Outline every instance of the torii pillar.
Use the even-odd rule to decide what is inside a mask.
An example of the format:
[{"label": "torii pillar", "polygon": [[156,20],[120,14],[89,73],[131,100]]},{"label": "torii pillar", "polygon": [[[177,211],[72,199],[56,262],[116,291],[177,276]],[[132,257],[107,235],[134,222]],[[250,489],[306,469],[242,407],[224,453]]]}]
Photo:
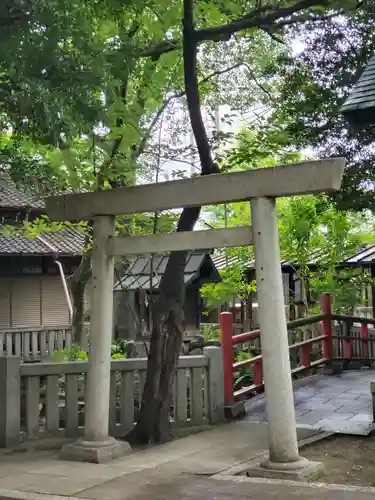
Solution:
[{"label": "torii pillar", "polygon": [[260,328],[267,415],[268,419],[269,455],[259,466],[248,471],[250,475],[276,477],[280,474],[297,480],[300,476],[310,476],[320,471],[321,465],[300,457],[298,444],[292,382],[290,367],[288,336],[285,312],[279,244],[276,207],[276,198],[256,198],[251,201],[251,208],[255,256],[257,291],[259,308],[258,315]]}]

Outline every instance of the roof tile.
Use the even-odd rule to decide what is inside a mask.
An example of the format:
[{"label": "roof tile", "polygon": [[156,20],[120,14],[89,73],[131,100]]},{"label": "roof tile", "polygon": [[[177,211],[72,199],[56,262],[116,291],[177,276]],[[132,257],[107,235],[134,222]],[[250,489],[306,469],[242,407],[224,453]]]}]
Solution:
[{"label": "roof tile", "polygon": [[374,123],[375,121],[374,117],[375,107],[375,54],[374,54],[364,71],[351,91],[341,110],[344,115],[347,115],[348,119],[354,122],[361,123]]},{"label": "roof tile", "polygon": [[0,172],[0,208],[20,209],[29,208],[39,209],[39,210],[44,208],[44,202],[41,200],[36,200],[30,196],[17,189],[15,183],[10,179],[9,175],[3,172]]}]

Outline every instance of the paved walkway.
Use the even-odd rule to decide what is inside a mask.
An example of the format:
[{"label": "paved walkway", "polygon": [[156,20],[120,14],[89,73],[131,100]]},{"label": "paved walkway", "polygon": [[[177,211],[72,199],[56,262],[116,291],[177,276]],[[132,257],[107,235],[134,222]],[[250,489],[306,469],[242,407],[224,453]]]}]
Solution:
[{"label": "paved walkway", "polygon": [[[0,499],[39,500],[71,500],[85,499],[100,500],[254,500],[288,500],[296,498],[308,500],[375,500],[375,489],[351,489],[343,486],[330,488],[320,485],[250,478],[232,475],[250,462],[257,463],[264,454],[267,447],[267,424],[242,421],[218,426],[211,430],[174,441],[168,444],[139,451],[105,465],[59,461],[53,451],[0,454]],[[299,429],[299,439],[310,439],[318,434],[317,430]]]},{"label": "paved walkway", "polygon": [[[362,371],[348,371],[336,376],[318,375],[295,382],[294,394],[297,424],[302,427],[319,429],[328,432],[333,432],[356,435],[367,435],[375,429],[372,412],[372,397],[370,391],[370,382],[375,380],[375,370],[364,370]],[[247,414],[247,421],[266,422],[265,403],[264,394],[255,397],[246,404]]]},{"label": "paved walkway", "polygon": [[[17,498],[21,500],[64,500],[73,499],[112,500],[243,500],[261,499],[266,500],[302,498],[306,500],[375,500],[375,489],[336,487],[280,481],[271,481],[234,475],[250,462],[257,463],[267,450],[268,444],[267,428],[264,407],[264,396],[259,396],[248,402],[248,417],[241,421],[217,426],[212,430],[189,436],[158,447],[147,448],[105,465],[58,461],[56,452],[48,451],[0,454],[0,499]],[[299,439],[305,439],[318,434],[320,429],[367,434],[372,426],[371,399],[369,384],[375,377],[375,372],[346,372],[336,377],[319,376],[297,382],[295,396]]]},{"label": "paved walkway", "polygon": [[177,481],[171,480],[163,484],[146,487],[144,492],[131,497],[135,500],[247,500],[362,500],[373,500],[375,496],[375,491],[354,489],[336,487],[328,488],[317,485],[310,485],[293,482],[242,479],[236,480],[231,479],[223,481],[209,478],[187,478]]}]

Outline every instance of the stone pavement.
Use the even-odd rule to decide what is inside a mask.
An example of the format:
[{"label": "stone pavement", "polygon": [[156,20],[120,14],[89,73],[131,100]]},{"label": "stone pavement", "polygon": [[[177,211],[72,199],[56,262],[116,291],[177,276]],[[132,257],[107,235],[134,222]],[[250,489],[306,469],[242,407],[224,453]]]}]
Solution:
[{"label": "stone pavement", "polygon": [[[317,485],[249,478],[242,476],[233,476],[233,469],[240,469],[250,461],[258,461],[267,449],[267,428],[265,424],[242,421],[218,426],[213,429],[159,446],[144,449],[105,465],[57,461],[55,452],[48,451],[40,452],[9,453],[0,455],[0,499],[39,500],[76,500],[80,499],[107,500],[247,500],[251,499],[274,500],[288,500],[299,497],[308,500],[375,500],[375,489],[350,489],[343,487],[327,488]],[[319,433],[314,429],[299,429],[299,440],[312,439]]]},{"label": "stone pavement", "polygon": [[[58,461],[54,452],[16,453],[0,456],[0,499],[4,494],[3,490],[15,490],[40,494],[61,495],[100,500],[126,500],[150,491],[154,486],[167,484],[171,481],[179,481],[182,477],[211,476],[231,468],[237,464],[262,456],[267,451],[267,425],[248,422],[239,422],[216,426],[214,429],[190,436],[156,447],[152,447],[139,451],[105,465]],[[318,433],[309,429],[303,429],[299,431],[300,440]]]},{"label": "stone pavement", "polygon": [[278,481],[270,481],[258,479],[234,478],[221,481],[214,478],[201,478],[193,477],[167,481],[163,484],[146,486],[143,492],[133,496],[132,500],[250,500],[367,500],[373,500],[375,496],[375,488],[358,488],[354,489],[337,486],[327,487],[317,484],[305,484],[296,482]]},{"label": "stone pavement", "polygon": [[[294,382],[294,395],[297,425],[303,427],[319,429],[326,432],[333,432],[356,435],[367,435],[375,429],[372,412],[372,398],[370,390],[370,382],[375,380],[375,371],[368,370],[350,371],[344,372],[340,375],[331,376],[325,375],[317,375]],[[257,422],[266,422],[265,403],[264,395],[259,395],[246,403],[247,416],[245,420]]]}]

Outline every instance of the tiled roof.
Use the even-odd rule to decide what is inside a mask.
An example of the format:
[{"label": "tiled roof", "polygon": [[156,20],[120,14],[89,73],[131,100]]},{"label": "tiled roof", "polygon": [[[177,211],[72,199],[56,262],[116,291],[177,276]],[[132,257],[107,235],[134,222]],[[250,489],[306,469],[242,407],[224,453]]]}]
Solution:
[{"label": "tiled roof", "polygon": [[28,195],[17,189],[14,183],[10,178],[9,175],[3,172],[0,172],[0,208],[18,209],[29,208],[39,209],[39,210],[44,208],[44,202],[41,200],[36,200],[32,197]]},{"label": "tiled roof", "polygon": [[54,232],[46,232],[34,239],[28,238],[25,236],[4,236],[0,234],[0,255],[57,255],[64,256],[79,255],[83,253],[85,242],[84,234],[73,228],[67,228],[63,230]]},{"label": "tiled roof", "polygon": [[350,257],[348,259],[344,260],[342,264],[343,266],[348,265],[357,265],[374,264],[375,262],[375,245],[371,245],[364,249],[363,249]]},{"label": "tiled roof", "polygon": [[[114,291],[120,291],[125,289],[131,291],[140,289],[149,290],[151,285],[150,284],[151,260],[149,256],[139,256],[133,261],[120,281],[115,284]],[[185,267],[184,280],[186,285],[198,277],[202,266],[205,260],[208,259],[213,267],[212,261],[209,255],[205,253],[198,253],[192,252],[187,258]],[[152,284],[152,289],[158,289],[161,278],[165,271],[168,260],[168,255],[159,255],[153,257],[152,266],[153,273]]]},{"label": "tiled roof", "polygon": [[369,123],[373,124],[375,121],[374,115],[375,111],[375,53],[366,68],[351,91],[348,98],[341,109],[342,113],[347,116],[349,120],[359,123]]},{"label": "tiled roof", "polygon": [[[65,228],[64,230],[52,232],[45,232],[34,239],[17,235],[5,236],[0,233],[0,255],[64,255],[68,256],[75,255],[79,255],[83,253],[85,242],[85,238],[83,234],[74,228]],[[0,171],[0,208],[5,209],[20,209],[31,208],[43,212],[44,204],[43,200],[37,200],[17,189],[15,184],[6,173]]]},{"label": "tiled roof", "polygon": [[[212,258],[213,262],[218,270],[222,270],[228,267],[235,265],[239,265],[241,268],[250,270],[255,269],[255,260],[243,260],[238,257],[228,256],[225,255],[225,252],[221,251],[214,254]],[[316,250],[311,253],[309,257],[309,261],[307,265],[312,267],[322,261],[324,261],[324,257],[320,250]],[[299,268],[298,264],[290,261],[291,260],[284,260],[282,259],[280,263],[282,268]]]}]

